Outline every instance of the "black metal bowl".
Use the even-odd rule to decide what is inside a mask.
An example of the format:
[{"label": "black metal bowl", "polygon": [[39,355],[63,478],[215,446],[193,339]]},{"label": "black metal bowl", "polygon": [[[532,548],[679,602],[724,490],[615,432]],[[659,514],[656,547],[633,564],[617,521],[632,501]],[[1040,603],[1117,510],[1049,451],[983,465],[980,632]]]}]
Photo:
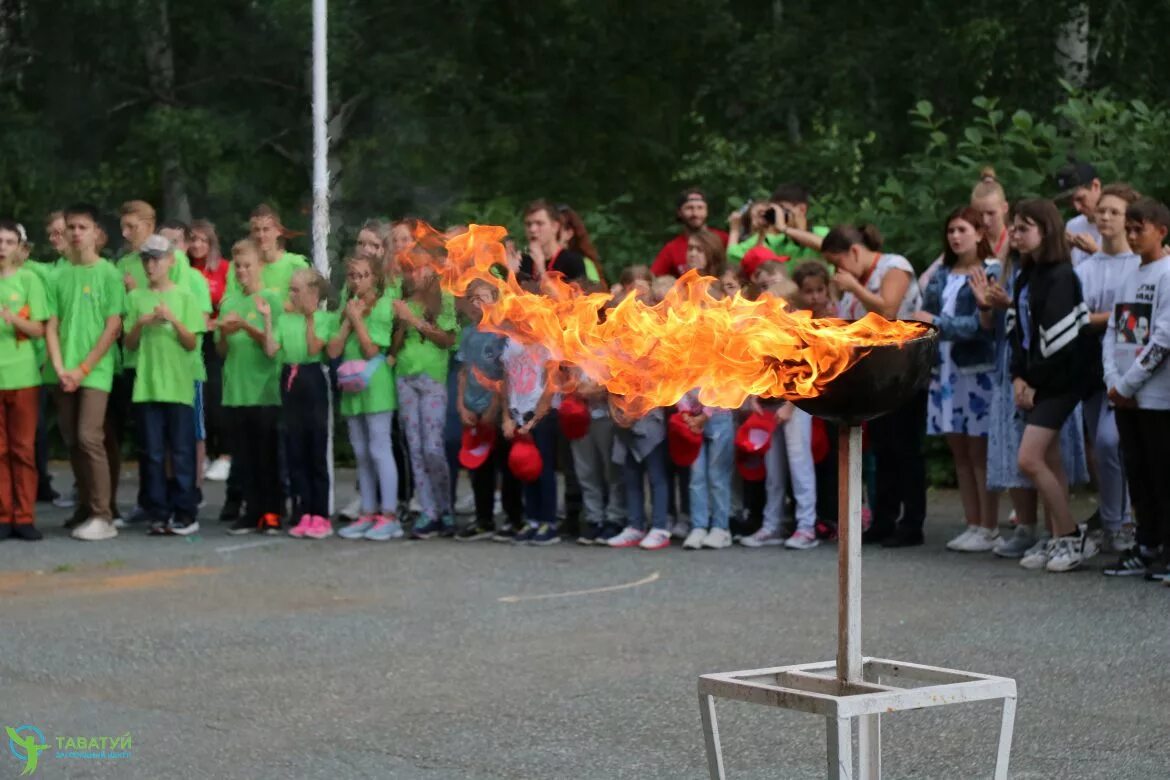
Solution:
[{"label": "black metal bowl", "polygon": [[938,360],[938,334],[936,326],[930,325],[924,335],[902,343],[856,348],[864,354],[847,370],[828,384],[821,396],[795,401],[796,406],[812,415],[845,425],[856,425],[895,410],[929,384],[931,372]]}]

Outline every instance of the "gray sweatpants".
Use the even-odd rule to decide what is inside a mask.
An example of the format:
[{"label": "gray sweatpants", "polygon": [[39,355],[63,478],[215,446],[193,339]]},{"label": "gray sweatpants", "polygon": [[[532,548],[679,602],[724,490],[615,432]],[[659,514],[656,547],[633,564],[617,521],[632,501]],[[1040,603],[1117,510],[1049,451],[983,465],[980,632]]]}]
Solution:
[{"label": "gray sweatpants", "polygon": [[624,526],[626,519],[624,484],[617,464],[613,462],[614,425],[611,419],[607,416],[591,420],[588,433],[585,437],[570,442],[574,469],[582,492],[585,522],[597,524],[609,522]]}]

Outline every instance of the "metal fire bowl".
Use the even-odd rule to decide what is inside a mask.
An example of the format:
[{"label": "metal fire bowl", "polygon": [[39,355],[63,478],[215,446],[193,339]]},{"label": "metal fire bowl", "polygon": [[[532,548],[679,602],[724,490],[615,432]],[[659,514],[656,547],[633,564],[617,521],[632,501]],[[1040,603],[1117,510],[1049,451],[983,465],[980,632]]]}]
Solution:
[{"label": "metal fire bowl", "polygon": [[928,333],[904,343],[855,348],[862,356],[847,370],[828,384],[821,395],[793,402],[796,406],[812,415],[844,425],[853,426],[895,410],[929,384],[931,372],[938,360],[938,332],[936,326],[928,325]]}]

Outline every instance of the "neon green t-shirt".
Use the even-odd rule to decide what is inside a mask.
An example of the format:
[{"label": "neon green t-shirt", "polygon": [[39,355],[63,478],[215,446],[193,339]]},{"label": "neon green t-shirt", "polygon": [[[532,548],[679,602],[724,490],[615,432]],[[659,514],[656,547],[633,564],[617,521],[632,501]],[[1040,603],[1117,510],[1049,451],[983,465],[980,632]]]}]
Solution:
[{"label": "neon green t-shirt", "polygon": [[[192,406],[194,401],[194,364],[187,349],[180,343],[174,326],[168,322],[144,326],[141,331],[138,353],[138,365],[132,397],[134,403],[172,403]],[[165,291],[138,289],[131,292],[127,298],[125,328],[128,333],[141,317],[165,303],[181,324],[193,333],[201,333],[205,329],[203,316],[194,296],[184,287],[176,285]]]},{"label": "neon green t-shirt", "polygon": [[[425,374],[445,385],[448,373],[450,353],[448,348],[441,347],[425,337],[414,328],[408,327],[405,331],[405,337],[401,348],[398,353],[395,367],[397,376],[409,376]],[[440,312],[435,322],[436,326],[445,331],[457,333],[458,329],[454,297],[443,292]],[[406,303],[416,316],[422,316],[424,306],[414,301]]]},{"label": "neon green t-shirt", "polygon": [[[31,260],[26,262],[22,267],[28,269],[37,275],[43,284],[47,300],[60,268],[68,265],[68,261],[62,256],[53,261],[46,262]],[[45,339],[34,341],[34,347],[37,357],[37,362],[42,378],[42,384],[49,385],[56,385],[59,380],[48,356],[47,343]]]},{"label": "neon green t-shirt", "polygon": [[[196,269],[188,267],[183,275],[184,286],[191,292],[195,299],[198,309],[204,317],[205,327],[206,329],[206,319],[212,314],[213,309],[208,282],[201,272]],[[196,338],[196,347],[192,352],[192,359],[194,364],[195,380],[201,382],[207,382],[207,377],[203,354],[202,345],[204,334],[200,332]]]},{"label": "neon green t-shirt", "polygon": [[[31,339],[16,330],[15,326],[0,321],[0,390],[14,390],[40,386],[41,382],[38,343],[43,344],[43,338]],[[0,276],[0,307],[31,321],[44,322],[49,318],[48,304],[43,283],[38,275],[32,271],[20,268],[8,276]]]},{"label": "neon green t-shirt", "polygon": [[[275,324],[276,340],[280,347],[277,357],[281,365],[295,365],[321,361],[325,354],[324,350],[315,357],[310,357],[307,342],[306,328],[307,318],[299,312],[285,312]],[[318,339],[326,342],[335,336],[339,321],[337,316],[326,311],[320,310],[313,313],[314,330]]]},{"label": "neon green t-shirt", "polygon": [[[788,256],[792,262],[808,259],[822,259],[818,251],[799,244],[782,233],[773,233],[764,236],[764,245],[780,256]],[[729,263],[733,265],[739,265],[748,251],[759,244],[759,234],[753,234],[746,239],[728,248],[727,255]],[[829,228],[822,226],[811,226],[808,231],[823,238],[829,233]],[[785,268],[794,268],[793,264]]]},{"label": "neon green t-shirt", "polygon": [[[192,292],[198,299],[199,294],[195,277],[206,287],[206,282],[201,273],[191,268],[187,255],[180,250],[175,250],[174,259],[168,276],[173,283]],[[127,275],[133,278],[133,285],[127,285],[127,295],[133,290],[149,290],[149,283],[139,252],[132,252],[117,260],[117,267],[124,281]],[[121,361],[117,371],[136,369],[137,364],[137,350],[132,350],[123,346],[121,353]],[[196,357],[202,366],[202,359],[197,342]],[[210,292],[206,291],[208,311],[210,312]]]},{"label": "neon green t-shirt", "polygon": [[[58,319],[58,331],[63,365],[68,371],[77,368],[97,343],[110,317],[121,317],[125,306],[125,293],[122,277],[115,266],[107,260],[101,259],[89,265],[66,265],[59,269],[49,295],[50,314]],[[116,343],[106,352],[81,383],[81,387],[111,391],[118,348]]]},{"label": "neon green t-shirt", "polygon": [[[282,298],[287,297],[289,285],[292,277],[298,270],[309,268],[309,264],[305,257],[286,251],[282,256],[272,263],[261,263],[262,282],[265,288],[279,292]],[[235,267],[233,262],[229,268],[226,292],[240,292],[240,287],[235,274]]]},{"label": "neon green t-shirt", "polygon": [[[258,343],[245,331],[240,330],[226,336],[228,348],[223,369],[223,405],[229,407],[280,406],[279,363],[274,359],[268,357],[262,345]],[[220,318],[236,313],[249,325],[262,331],[265,323],[256,306],[257,296],[266,301],[271,309],[274,329],[284,316],[281,311],[282,299],[277,293],[263,289],[256,297],[241,293],[226,293],[221,302]]]},{"label": "neon green t-shirt", "polygon": [[[345,417],[397,410],[397,402],[394,371],[382,358],[374,357],[380,364],[371,377],[365,390],[359,393],[343,392],[340,405],[341,413]],[[388,349],[391,343],[394,321],[392,300],[384,295],[379,299],[365,320],[370,340],[384,351]],[[342,355],[342,361],[365,360],[357,335],[351,332],[346,340]],[[336,318],[337,324],[331,332],[337,334],[342,314]]]}]

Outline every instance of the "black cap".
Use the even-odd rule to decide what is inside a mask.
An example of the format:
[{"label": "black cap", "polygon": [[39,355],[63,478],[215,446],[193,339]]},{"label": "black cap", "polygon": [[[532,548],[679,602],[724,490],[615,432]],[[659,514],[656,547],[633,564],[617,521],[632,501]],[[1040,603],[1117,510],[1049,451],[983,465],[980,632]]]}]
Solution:
[{"label": "black cap", "polygon": [[1055,179],[1056,189],[1060,192],[1056,199],[1061,200],[1071,198],[1076,189],[1090,186],[1094,180],[1099,178],[1095,167],[1091,164],[1073,160],[1064,166],[1056,173]]}]

